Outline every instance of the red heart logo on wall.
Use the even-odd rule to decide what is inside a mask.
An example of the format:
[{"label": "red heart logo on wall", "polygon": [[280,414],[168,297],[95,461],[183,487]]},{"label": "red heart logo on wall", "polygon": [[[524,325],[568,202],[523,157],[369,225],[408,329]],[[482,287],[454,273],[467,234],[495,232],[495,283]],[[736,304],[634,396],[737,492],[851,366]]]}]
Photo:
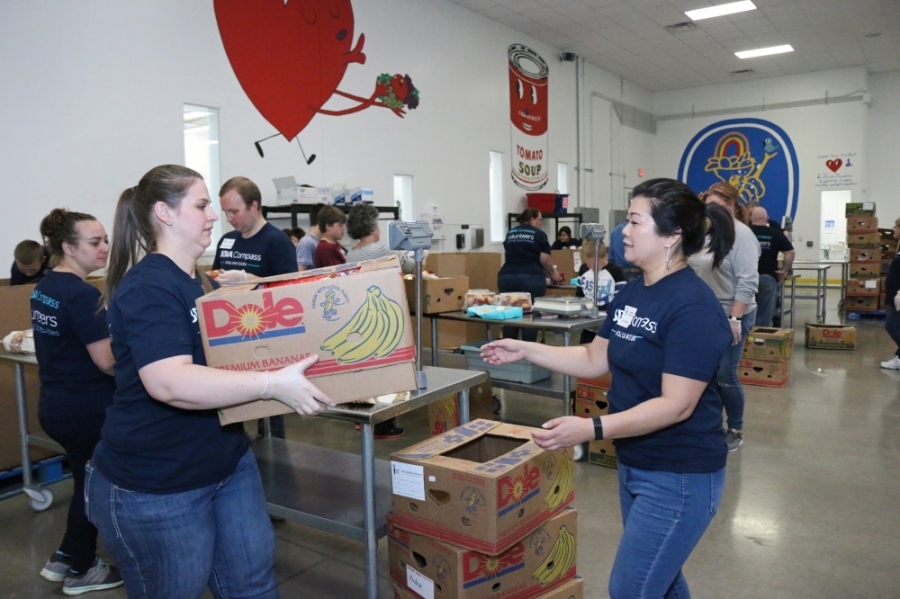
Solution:
[{"label": "red heart logo on wall", "polygon": [[224,48],[238,81],[257,110],[289,141],[302,131],[322,106],[336,91],[350,62],[365,63],[362,35],[356,48],[351,50],[354,34],[354,17],[350,0],[310,0],[286,2],[282,0],[215,0],[214,5],[217,22]]},{"label": "red heart logo on wall", "polygon": [[825,160],[827,161],[825,163],[827,168],[829,168],[833,172],[837,172],[843,164],[842,159],[838,158],[836,159]]}]

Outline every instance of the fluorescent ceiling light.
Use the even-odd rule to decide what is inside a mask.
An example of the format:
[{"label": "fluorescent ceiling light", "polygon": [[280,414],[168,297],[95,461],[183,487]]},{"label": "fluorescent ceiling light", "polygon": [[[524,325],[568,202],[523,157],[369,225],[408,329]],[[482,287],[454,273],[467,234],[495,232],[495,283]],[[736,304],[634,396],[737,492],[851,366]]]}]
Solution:
[{"label": "fluorescent ceiling light", "polygon": [[745,59],[789,52],[793,52],[794,50],[791,45],[781,45],[772,47],[736,52],[734,53],[738,58]]},{"label": "fluorescent ceiling light", "polygon": [[685,12],[688,17],[695,21],[748,11],[758,8],[749,0],[744,0]]}]

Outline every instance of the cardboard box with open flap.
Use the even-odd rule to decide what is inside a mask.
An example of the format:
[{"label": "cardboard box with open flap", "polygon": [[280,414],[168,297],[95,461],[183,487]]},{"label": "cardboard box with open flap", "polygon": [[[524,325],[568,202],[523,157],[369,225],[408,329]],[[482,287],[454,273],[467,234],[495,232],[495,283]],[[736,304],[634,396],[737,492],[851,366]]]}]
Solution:
[{"label": "cardboard box with open flap", "polygon": [[395,453],[391,454],[393,515],[396,525],[404,529],[491,555],[502,553],[571,502],[574,497],[574,466],[571,449],[550,452],[540,448],[531,440],[532,428],[479,419]]},{"label": "cardboard box with open flap", "polygon": [[[416,388],[415,353],[405,290],[398,259],[393,257],[265,278],[248,285],[223,287],[197,299],[197,309],[205,355],[209,366],[229,370],[275,370],[298,361],[317,353],[321,359],[305,373],[321,390],[340,403],[407,391]],[[258,400],[220,410],[220,421],[224,424],[288,413],[292,410],[277,400]]]},{"label": "cardboard box with open flap", "polygon": [[783,329],[767,327],[752,327],[742,351],[742,358],[748,359],[778,361],[790,358],[792,354],[795,334],[793,329]]}]

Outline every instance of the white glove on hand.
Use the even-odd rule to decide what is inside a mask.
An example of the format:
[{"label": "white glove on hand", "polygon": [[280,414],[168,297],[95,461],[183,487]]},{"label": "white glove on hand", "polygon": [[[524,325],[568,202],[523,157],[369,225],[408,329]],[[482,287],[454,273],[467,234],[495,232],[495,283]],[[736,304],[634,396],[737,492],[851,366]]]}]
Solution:
[{"label": "white glove on hand", "polygon": [[220,284],[225,285],[230,285],[243,283],[247,281],[247,273],[243,270],[221,270],[215,280]]},{"label": "white glove on hand", "polygon": [[893,299],[894,305],[896,310],[900,311],[900,291],[898,291],[898,292]]},{"label": "white glove on hand", "polygon": [[741,327],[741,322],[739,321],[729,319],[729,323],[734,337],[733,344],[731,345],[736,345],[740,342],[742,334]]}]

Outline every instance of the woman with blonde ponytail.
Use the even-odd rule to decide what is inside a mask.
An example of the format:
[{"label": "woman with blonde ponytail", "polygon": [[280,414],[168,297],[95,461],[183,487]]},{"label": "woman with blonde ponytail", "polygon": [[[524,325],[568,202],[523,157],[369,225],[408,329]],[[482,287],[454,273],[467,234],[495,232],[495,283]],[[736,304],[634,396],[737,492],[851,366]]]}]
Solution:
[{"label": "woman with blonde ponytail", "polygon": [[210,243],[215,215],[205,183],[198,173],[183,166],[165,165],[150,170],[137,185],[122,192],[116,211],[106,296],[116,373],[117,391],[90,466],[86,486],[88,514],[120,568],[130,599],[195,599],[208,587],[215,597],[278,597],[273,568],[275,542],[255,459],[241,424],[220,426],[217,410],[261,398],[278,400],[302,414],[313,414],[335,403],[306,379],[303,373],[317,361],[317,356],[273,372],[232,372],[206,367],[195,304],[203,291],[194,266]]}]

